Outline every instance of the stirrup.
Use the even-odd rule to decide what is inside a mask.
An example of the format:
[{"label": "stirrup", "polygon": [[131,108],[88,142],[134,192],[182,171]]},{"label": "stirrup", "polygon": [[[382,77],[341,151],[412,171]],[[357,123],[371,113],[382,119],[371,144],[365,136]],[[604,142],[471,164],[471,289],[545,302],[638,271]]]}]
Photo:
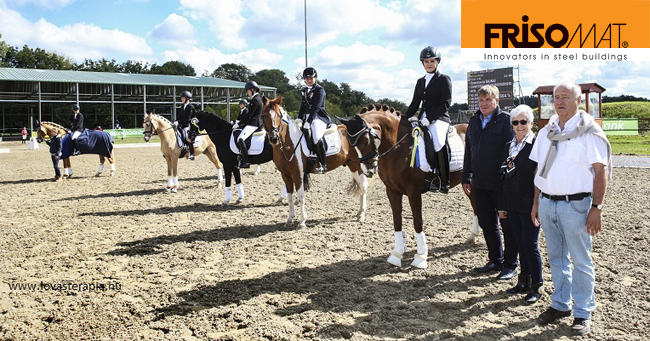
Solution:
[{"label": "stirrup", "polygon": [[324,165],[319,164],[315,169],[315,173],[318,174],[325,174],[327,170],[326,166]]}]

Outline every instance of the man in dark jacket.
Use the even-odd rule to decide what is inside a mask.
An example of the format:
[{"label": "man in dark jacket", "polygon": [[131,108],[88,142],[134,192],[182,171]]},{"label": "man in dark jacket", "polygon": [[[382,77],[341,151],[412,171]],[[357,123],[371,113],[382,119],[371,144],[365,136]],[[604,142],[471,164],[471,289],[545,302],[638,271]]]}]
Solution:
[{"label": "man in dark jacket", "polygon": [[[404,115],[411,121],[420,121],[420,125],[427,128],[430,136],[424,135],[426,156],[430,166],[436,170],[440,179],[440,186],[438,190],[442,193],[448,193],[449,187],[449,153],[446,140],[450,121],[448,110],[451,104],[452,96],[452,84],[449,76],[441,73],[438,68],[442,55],[436,47],[427,46],[420,52],[420,59],[427,73],[417,81],[414,91],[412,101]],[[424,192],[428,191],[433,177],[433,171],[426,175]],[[415,116],[419,108],[419,115]]]},{"label": "man in dark jacket", "polygon": [[84,116],[80,112],[79,105],[75,104],[73,105],[74,117],[73,124],[70,130],[72,137],[71,137],[74,147],[73,156],[80,155],[80,150],[77,141],[78,136],[84,131]]},{"label": "man in dark jacket", "polygon": [[306,137],[311,133],[311,139],[308,139],[308,147],[316,153],[319,163],[315,171],[319,174],[326,173],[326,146],[323,137],[326,129],[331,122],[330,116],[325,109],[326,93],[323,87],[317,83],[317,71],[312,67],[308,67],[303,72],[303,78],[307,86],[301,90],[302,100],[298,118],[303,121],[303,131],[307,132]]},{"label": "man in dark jacket", "polygon": [[59,181],[61,178],[61,173],[59,167],[59,161],[62,155],[62,139],[58,128],[54,127],[51,133],[50,140],[45,142],[49,145],[49,149],[55,172],[55,176],[53,181]]},{"label": "man in dark jacket", "polygon": [[517,248],[514,235],[507,219],[501,220],[505,244],[505,256],[498,224],[498,207],[502,186],[499,172],[502,161],[503,146],[514,137],[509,114],[501,112],[499,105],[499,91],[495,86],[487,85],[478,90],[480,110],[470,119],[466,137],[466,146],[463,171],[463,190],[469,195],[473,183],[478,219],[484,234],[489,253],[489,261],[485,266],[474,268],[474,272],[483,273],[494,271],[501,271],[497,279],[504,280],[512,279],[516,274],[517,262]]},{"label": "man in dark jacket", "polygon": [[195,117],[196,110],[191,102],[192,94],[188,91],[184,91],[180,94],[182,105],[178,110],[177,108],[177,113],[175,125],[179,127],[185,143],[187,144],[189,152],[189,156],[187,157],[191,160],[194,160],[194,141],[189,138],[189,128],[191,119]]}]

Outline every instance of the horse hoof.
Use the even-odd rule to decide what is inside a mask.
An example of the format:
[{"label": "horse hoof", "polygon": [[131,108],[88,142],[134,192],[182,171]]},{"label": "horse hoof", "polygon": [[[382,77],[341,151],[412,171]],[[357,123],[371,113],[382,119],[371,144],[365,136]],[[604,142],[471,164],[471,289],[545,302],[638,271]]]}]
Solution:
[{"label": "horse hoof", "polygon": [[414,259],[410,266],[421,269],[425,269],[428,267],[427,260],[427,255],[424,255],[416,254]]},{"label": "horse hoof", "polygon": [[239,198],[235,203],[236,204],[241,204],[243,202],[243,198]]},{"label": "horse hoof", "polygon": [[402,267],[402,263],[401,258],[402,260],[402,255],[393,250],[387,260],[388,263],[395,266],[400,267]]},{"label": "horse hoof", "polygon": [[170,193],[172,189],[170,188],[172,187],[166,187],[165,190],[166,193]]},{"label": "horse hoof", "polygon": [[95,177],[100,177],[101,175],[101,173],[97,173],[96,172]]},{"label": "horse hoof", "polygon": [[306,228],[307,226],[306,227],[306,222],[300,222],[297,227],[298,227],[298,229]]},{"label": "horse hoof", "polygon": [[171,193],[177,193],[178,191],[177,187],[172,187],[171,189]]},{"label": "horse hoof", "polygon": [[227,207],[229,202],[228,201],[224,201],[223,203],[222,201],[221,207]]},{"label": "horse hoof", "polygon": [[111,175],[111,177],[115,175],[115,171],[111,171],[109,175],[110,177]]},{"label": "horse hoof", "polygon": [[365,222],[365,214],[360,214],[356,217],[358,217],[358,222],[362,223]]}]

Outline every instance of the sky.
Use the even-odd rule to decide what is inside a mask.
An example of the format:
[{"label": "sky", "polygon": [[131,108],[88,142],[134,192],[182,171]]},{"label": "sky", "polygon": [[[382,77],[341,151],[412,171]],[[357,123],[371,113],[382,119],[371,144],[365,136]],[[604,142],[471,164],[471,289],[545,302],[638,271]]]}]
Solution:
[{"label": "sky", "polygon": [[[64,55],[78,62],[88,59],[135,60],[161,64],[171,60],[180,60],[191,64],[199,76],[205,71],[211,72],[223,63],[239,63],[250,67],[253,72],[268,68],[282,69],[295,84],[295,77],[305,68],[304,0],[127,0],[0,0],[0,35],[9,45],[38,47]],[[344,82],[374,99],[389,98],[410,103],[415,83],[425,72],[419,59],[420,50],[429,45],[439,48],[442,53],[440,71],[450,76],[453,85],[452,102],[467,103],[467,72],[490,68],[517,67],[519,84],[523,95],[530,95],[537,86],[555,84],[562,80],[573,80],[579,83],[597,82],[608,90],[603,95],[615,96],[624,94],[650,98],[650,62],[465,62],[461,60],[460,35],[461,0],[307,0],[308,63],[318,70],[319,77],[339,84]]]}]

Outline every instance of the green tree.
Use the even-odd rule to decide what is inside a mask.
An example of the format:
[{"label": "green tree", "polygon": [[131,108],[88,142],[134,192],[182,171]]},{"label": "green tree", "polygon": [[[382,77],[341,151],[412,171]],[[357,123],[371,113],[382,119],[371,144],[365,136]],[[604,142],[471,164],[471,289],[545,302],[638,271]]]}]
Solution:
[{"label": "green tree", "polygon": [[225,63],[216,68],[211,74],[207,75],[203,75],[207,77],[212,77],[230,80],[244,82],[248,82],[253,75],[252,71],[246,66],[242,64],[229,63]]},{"label": "green tree", "polygon": [[150,72],[150,66],[148,62],[128,60],[118,66],[117,71],[121,73],[137,74],[148,73]]},{"label": "green tree", "polygon": [[376,102],[380,104],[385,104],[389,106],[394,108],[394,109],[403,113],[406,111],[408,107],[405,103],[398,100],[388,99],[389,98],[383,98]]},{"label": "green tree", "polygon": [[150,69],[149,73],[156,74],[191,76],[196,76],[195,68],[188,63],[186,63],[179,61],[169,61],[161,65],[153,64]]},{"label": "green tree", "polygon": [[291,85],[284,71],[277,69],[265,69],[259,71],[252,76],[251,79],[257,82],[261,86],[269,86],[277,88],[277,95],[284,97],[283,102],[283,106],[287,111],[295,116],[299,110],[301,101],[300,98],[299,89],[295,86]]}]

